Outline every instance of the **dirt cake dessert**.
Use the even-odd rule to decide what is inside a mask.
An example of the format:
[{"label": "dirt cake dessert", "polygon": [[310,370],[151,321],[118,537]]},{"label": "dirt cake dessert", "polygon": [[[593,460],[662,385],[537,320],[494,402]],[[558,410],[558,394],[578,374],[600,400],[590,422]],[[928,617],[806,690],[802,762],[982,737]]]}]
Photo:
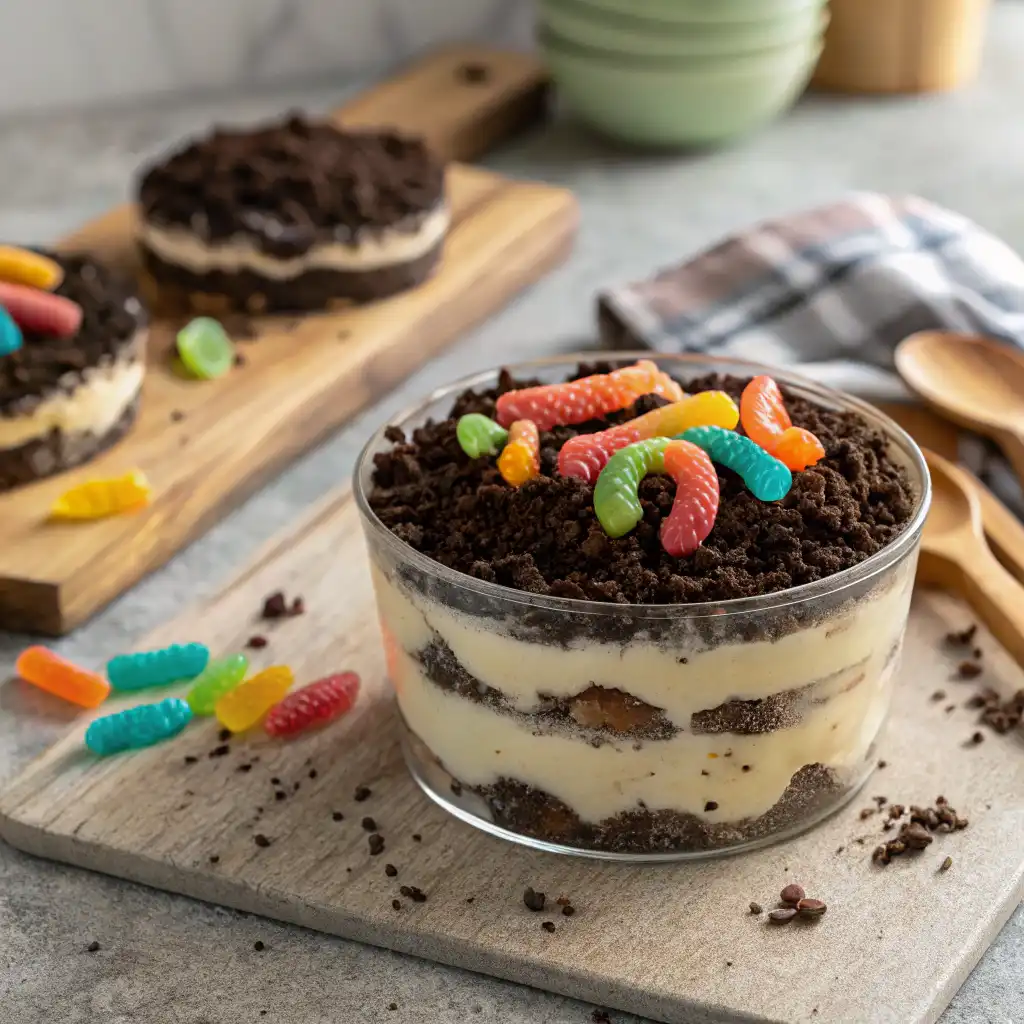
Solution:
[{"label": "dirt cake dessert", "polygon": [[192,143],[149,169],[141,178],[139,243],[145,265],[159,286],[190,298],[192,305],[212,311],[233,307],[251,311],[320,309],[341,302],[362,302],[386,297],[424,282],[439,260],[449,220],[444,191],[444,169],[421,140],[387,132],[345,132],[331,124],[292,117],[282,123],[250,130],[219,131]]},{"label": "dirt cake dessert", "polygon": [[[757,367],[658,357],[685,386],[686,396],[664,374],[639,381],[637,368],[610,374],[611,365],[533,364],[450,387],[370,441],[357,472],[357,497],[362,507],[389,673],[406,726],[409,764],[427,792],[462,816],[515,838],[606,856],[685,856],[761,843],[808,826],[844,802],[868,776],[893,687],[929,490],[921,452],[897,426],[863,403],[778,373],[782,394]],[[588,378],[554,403],[548,389],[520,390],[582,376]]]},{"label": "dirt cake dessert", "polygon": [[[134,290],[134,283],[87,256],[40,254],[59,268],[60,281],[51,292],[59,300],[58,310],[77,307],[73,328],[62,332],[30,326],[36,313],[29,308],[29,322],[21,326],[18,346],[0,357],[0,490],[8,489],[86,462],[124,436],[136,418],[145,368],[146,313]],[[12,297],[18,298],[20,286],[13,285]]]}]

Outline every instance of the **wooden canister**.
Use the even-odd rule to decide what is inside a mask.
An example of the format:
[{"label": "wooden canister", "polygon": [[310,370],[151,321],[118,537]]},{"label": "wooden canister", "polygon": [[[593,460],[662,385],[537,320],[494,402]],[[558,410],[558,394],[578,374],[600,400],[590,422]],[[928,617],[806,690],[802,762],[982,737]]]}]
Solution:
[{"label": "wooden canister", "polygon": [[951,90],[970,81],[978,70],[991,0],[830,0],[831,22],[827,30],[823,52],[812,82],[817,88],[856,93],[907,93]]}]

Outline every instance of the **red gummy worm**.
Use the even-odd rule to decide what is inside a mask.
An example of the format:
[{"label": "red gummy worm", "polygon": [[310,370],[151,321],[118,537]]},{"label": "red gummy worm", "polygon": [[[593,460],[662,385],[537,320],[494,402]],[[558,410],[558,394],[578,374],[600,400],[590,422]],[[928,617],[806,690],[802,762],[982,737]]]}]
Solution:
[{"label": "red gummy worm", "polygon": [[0,306],[5,307],[13,320],[21,329],[60,337],[69,337],[77,332],[81,324],[83,313],[81,307],[70,299],[19,284],[0,281]]},{"label": "red gummy worm", "polygon": [[687,441],[675,440],[666,445],[663,456],[665,472],[676,480],[676,496],[669,516],[663,520],[660,535],[663,548],[670,556],[681,557],[694,553],[711,532],[717,515],[720,495],[718,477],[710,458],[701,448]]},{"label": "red gummy worm", "polygon": [[271,709],[264,720],[265,731],[272,736],[292,735],[314,726],[322,725],[348,712],[355,703],[360,685],[360,677],[352,671],[328,676],[290,693],[280,702]]}]

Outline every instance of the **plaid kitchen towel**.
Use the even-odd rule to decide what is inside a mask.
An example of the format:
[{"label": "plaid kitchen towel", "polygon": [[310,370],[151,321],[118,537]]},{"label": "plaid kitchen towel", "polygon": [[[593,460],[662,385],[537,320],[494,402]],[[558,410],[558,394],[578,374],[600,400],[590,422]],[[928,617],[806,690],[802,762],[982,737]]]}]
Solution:
[{"label": "plaid kitchen towel", "polygon": [[984,334],[1024,346],[1024,262],[1004,243],[969,220],[917,197],[896,198],[875,194],[855,194],[839,203],[760,224],[646,281],[609,289],[599,295],[599,320],[603,344],[613,348],[649,348],[664,352],[703,352],[798,368],[817,381],[877,400],[899,400],[907,395],[893,369],[893,352],[899,341],[915,331],[938,328]]}]

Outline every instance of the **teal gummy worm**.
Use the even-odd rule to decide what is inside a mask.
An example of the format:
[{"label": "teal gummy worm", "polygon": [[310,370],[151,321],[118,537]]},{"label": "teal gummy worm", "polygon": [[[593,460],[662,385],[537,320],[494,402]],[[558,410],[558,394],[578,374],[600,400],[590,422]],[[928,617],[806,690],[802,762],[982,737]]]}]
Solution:
[{"label": "teal gummy worm", "polygon": [[467,413],[458,420],[456,430],[457,438],[462,449],[471,458],[479,458],[485,455],[494,455],[506,445],[508,438],[508,431],[493,420],[479,413]]},{"label": "teal gummy worm", "polygon": [[146,747],[171,737],[183,730],[193,716],[187,702],[179,698],[168,698],[157,703],[141,705],[96,719],[89,726],[85,735],[85,744],[94,753],[105,756],[127,750]]},{"label": "teal gummy worm", "polygon": [[771,455],[748,437],[717,426],[701,426],[691,428],[678,435],[680,439],[688,441],[703,449],[712,460],[739,474],[754,497],[765,502],[781,500],[789,491],[792,484],[792,473],[782,462]]},{"label": "teal gummy worm", "polygon": [[647,474],[663,472],[664,466],[664,451],[671,439],[659,437],[633,443],[613,454],[599,475],[594,491],[593,502],[597,518],[608,535],[616,539],[630,532],[644,516],[637,492],[638,484]]},{"label": "teal gummy worm", "polygon": [[208,647],[199,643],[191,643],[183,645],[173,645],[157,650],[116,656],[107,663],[107,677],[112,687],[117,690],[134,690],[152,686],[167,685],[179,681],[192,679],[205,669],[210,657]]}]

